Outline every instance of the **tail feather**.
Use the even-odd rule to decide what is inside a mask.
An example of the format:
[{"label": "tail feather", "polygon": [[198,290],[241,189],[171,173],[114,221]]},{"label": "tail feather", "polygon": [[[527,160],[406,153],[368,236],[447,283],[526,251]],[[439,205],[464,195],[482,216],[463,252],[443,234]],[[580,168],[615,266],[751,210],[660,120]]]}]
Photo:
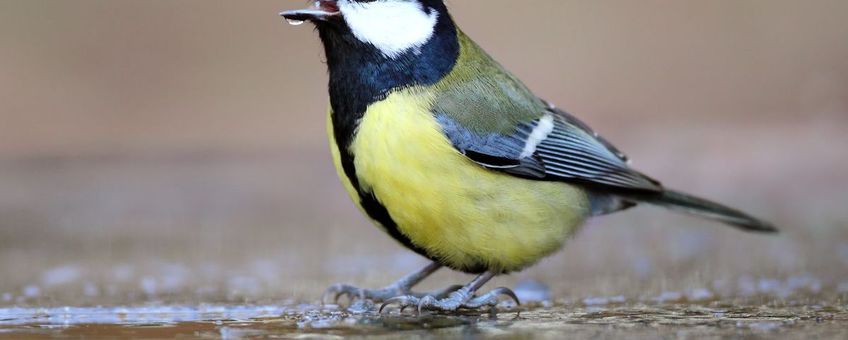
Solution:
[{"label": "tail feather", "polygon": [[717,221],[739,228],[746,231],[771,233],[778,232],[778,229],[770,223],[751,216],[741,211],[704,199],[680,192],[669,190],[658,193],[626,195],[621,195],[627,199],[652,204]]}]

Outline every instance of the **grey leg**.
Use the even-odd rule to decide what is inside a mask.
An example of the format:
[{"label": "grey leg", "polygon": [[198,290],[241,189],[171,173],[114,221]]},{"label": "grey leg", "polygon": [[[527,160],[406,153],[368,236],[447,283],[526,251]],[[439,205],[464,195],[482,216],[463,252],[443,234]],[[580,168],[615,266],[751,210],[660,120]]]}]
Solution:
[{"label": "grey leg", "polygon": [[410,306],[417,306],[419,313],[425,310],[433,310],[451,312],[461,309],[476,309],[482,307],[495,307],[498,302],[498,298],[503,295],[512,299],[518,304],[520,303],[516,295],[510,289],[502,287],[493,290],[481,296],[475,296],[476,291],[480,289],[483,285],[493,278],[496,274],[491,272],[487,272],[480,275],[467,285],[451,293],[446,297],[439,297],[431,295],[420,297],[412,295],[399,296],[387,300],[380,308],[381,313],[386,306],[393,304],[397,304],[401,307],[401,311]]},{"label": "grey leg", "polygon": [[[425,294],[413,294],[410,289],[443,266],[434,262],[418,271],[409,274],[392,284],[382,289],[364,289],[346,284],[336,284],[328,288],[322,296],[322,303],[326,301],[328,297],[332,297],[332,302],[337,302],[341,296],[348,296],[349,299],[369,299],[377,302],[381,302],[402,295],[419,295],[423,296]],[[452,291],[439,293],[442,295],[452,292]]]}]

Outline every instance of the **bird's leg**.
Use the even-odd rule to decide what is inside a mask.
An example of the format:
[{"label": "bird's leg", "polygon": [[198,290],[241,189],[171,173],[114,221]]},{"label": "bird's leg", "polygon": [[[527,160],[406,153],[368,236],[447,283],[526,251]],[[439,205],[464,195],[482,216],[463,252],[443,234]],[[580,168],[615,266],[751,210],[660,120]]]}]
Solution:
[{"label": "bird's leg", "polygon": [[398,296],[387,300],[380,308],[380,313],[387,306],[395,303],[399,305],[402,312],[405,308],[416,305],[420,314],[424,310],[431,310],[451,312],[461,309],[475,309],[483,307],[488,307],[493,308],[498,304],[499,298],[502,295],[512,299],[518,304],[521,304],[514,292],[507,288],[503,287],[497,288],[483,295],[479,296],[475,295],[476,291],[480,289],[484,284],[493,278],[496,274],[492,272],[487,272],[480,275],[468,284],[454,291],[445,297],[440,297],[432,295],[428,295],[421,297],[413,295]]},{"label": "bird's leg", "polygon": [[[341,296],[348,296],[349,300],[360,299],[368,299],[377,302],[382,302],[397,296],[406,295],[422,296],[426,294],[416,294],[411,292],[411,288],[419,283],[440,268],[440,264],[434,262],[423,268],[415,272],[408,274],[399,280],[384,288],[378,289],[364,289],[346,284],[337,284],[333,285],[326,290],[322,297],[322,303],[326,301],[328,297],[332,297],[332,302],[337,302]],[[453,290],[440,292],[435,295],[439,296],[444,296],[460,287],[454,287]]]}]

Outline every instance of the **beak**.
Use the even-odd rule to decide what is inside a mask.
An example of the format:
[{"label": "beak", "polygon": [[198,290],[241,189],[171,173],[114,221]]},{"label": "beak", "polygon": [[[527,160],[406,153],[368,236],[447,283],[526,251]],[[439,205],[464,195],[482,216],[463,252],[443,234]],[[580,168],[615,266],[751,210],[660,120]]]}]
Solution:
[{"label": "beak", "polygon": [[320,20],[324,21],[331,17],[339,15],[340,13],[336,0],[315,0],[312,7],[306,9],[285,11],[280,13],[281,16],[290,21],[301,21],[314,20],[312,21]]}]

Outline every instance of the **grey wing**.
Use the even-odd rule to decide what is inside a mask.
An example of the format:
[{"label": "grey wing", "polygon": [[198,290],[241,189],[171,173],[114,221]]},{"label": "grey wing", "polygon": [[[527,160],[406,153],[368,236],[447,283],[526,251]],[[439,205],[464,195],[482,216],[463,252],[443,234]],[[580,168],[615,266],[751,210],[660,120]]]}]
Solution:
[{"label": "grey wing", "polygon": [[533,179],[570,182],[596,188],[602,188],[607,190],[661,192],[663,189],[660,183],[630,168],[624,155],[610,143],[591,130],[588,126],[573,116],[550,105],[540,118],[520,125],[509,135],[495,133],[486,135],[481,135],[465,129],[447,116],[436,114],[445,134],[457,149],[472,160],[487,168]]},{"label": "grey wing", "polygon": [[627,166],[627,158],[607,141],[596,134],[586,125],[567,113],[549,105],[538,119],[518,125],[510,134],[494,134],[482,135],[471,132],[454,122],[447,116],[437,115],[445,133],[457,149],[472,160],[487,168],[531,179],[575,183],[588,189],[592,215],[605,214],[630,207],[639,202],[649,203],[721,222],[747,231],[776,232],[776,228],[771,224],[735,209],[687,194],[663,188],[660,183]]}]

